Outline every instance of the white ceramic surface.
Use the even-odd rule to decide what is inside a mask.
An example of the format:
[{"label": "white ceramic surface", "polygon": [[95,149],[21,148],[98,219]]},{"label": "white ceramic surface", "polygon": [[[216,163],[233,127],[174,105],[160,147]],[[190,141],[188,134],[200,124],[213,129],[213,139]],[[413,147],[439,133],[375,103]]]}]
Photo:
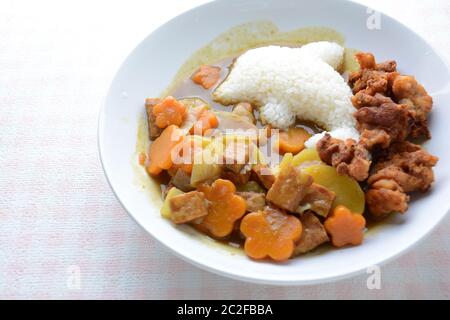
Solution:
[{"label": "white ceramic surface", "polygon": [[[154,237],[182,258],[200,267],[222,275],[259,283],[289,285],[310,284],[345,277],[386,261],[405,251],[422,238],[444,217],[449,208],[450,187],[449,150],[446,146],[449,136],[448,125],[450,118],[449,69],[429,45],[412,31],[388,16],[381,15],[381,29],[369,30],[365,24],[369,14],[366,7],[351,2],[330,0],[310,1],[284,0],[225,0],[212,2],[189,11],[168,22],[149,35],[128,57],[120,68],[112,83],[99,119],[99,145],[102,163],[110,185],[122,204],[138,223]],[[160,217],[159,206],[154,204],[135,182],[135,171],[131,163],[135,148],[138,119],[143,116],[143,102],[146,97],[157,96],[167,85],[183,62],[195,51],[229,28],[246,22],[271,19],[282,31],[307,26],[328,26],[341,32],[346,38],[346,46],[373,52],[378,60],[396,59],[400,70],[415,75],[433,97],[435,108],[430,119],[433,139],[425,145],[429,151],[441,158],[435,170],[437,181],[429,194],[414,199],[406,215],[398,215],[387,221],[382,228],[368,234],[362,246],[328,251],[323,254],[312,254],[280,264],[252,261],[243,255],[230,253],[215,246],[211,246],[188,233],[177,229],[169,222]]]}]

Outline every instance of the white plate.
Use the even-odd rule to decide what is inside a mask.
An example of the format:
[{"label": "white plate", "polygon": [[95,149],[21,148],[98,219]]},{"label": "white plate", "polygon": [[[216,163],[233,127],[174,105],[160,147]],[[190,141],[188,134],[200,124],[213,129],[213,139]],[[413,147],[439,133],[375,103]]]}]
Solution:
[{"label": "white plate", "polygon": [[[350,275],[391,259],[409,248],[428,233],[442,220],[449,208],[450,196],[450,154],[448,146],[450,115],[450,101],[448,85],[450,81],[449,70],[443,61],[427,43],[412,31],[390,17],[381,15],[381,30],[369,30],[366,25],[368,15],[366,7],[351,2],[331,0],[311,1],[285,0],[224,0],[206,4],[184,13],[165,24],[148,36],[127,58],[114,78],[99,119],[99,145],[102,163],[109,182],[120,202],[137,222],[155,238],[180,257],[200,267],[216,273],[238,279],[267,284],[295,285],[322,282]],[[229,28],[243,23],[269,19],[284,31],[305,26],[328,26],[341,32],[346,38],[346,46],[373,52],[378,60],[396,59],[400,69],[415,76],[433,96],[435,104],[431,119],[432,140],[425,146],[434,154],[441,158],[435,170],[437,179],[432,191],[425,196],[415,199],[405,215],[397,215],[376,231],[368,234],[361,246],[308,255],[280,264],[253,261],[241,254],[232,253],[217,246],[210,245],[188,230],[176,228],[169,222],[160,217],[158,195],[149,196],[136,181],[136,172],[133,166],[138,119],[144,117],[143,101],[147,97],[158,96],[169,83],[181,64],[195,51]]]}]

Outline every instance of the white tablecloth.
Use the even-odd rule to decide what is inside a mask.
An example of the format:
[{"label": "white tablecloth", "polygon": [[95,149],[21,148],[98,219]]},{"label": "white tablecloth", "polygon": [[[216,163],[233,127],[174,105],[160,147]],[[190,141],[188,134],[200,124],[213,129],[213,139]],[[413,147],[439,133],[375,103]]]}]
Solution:
[{"label": "white tablecloth", "polygon": [[[167,20],[205,0],[123,1],[31,1],[1,0],[0,5],[0,298],[217,298],[242,299],[369,298],[450,298],[450,241],[446,230],[450,228],[450,216],[425,240],[405,255],[382,267],[382,289],[370,291],[366,285],[367,274],[348,279],[320,285],[288,288],[253,285],[227,279],[201,270],[175,257],[144,232],[126,213],[115,198],[104,177],[98,157],[96,132],[98,112],[115,71],[126,56],[147,34]],[[400,20],[422,35],[445,56],[450,53],[450,2],[446,0],[420,1],[373,1],[364,2]]]}]

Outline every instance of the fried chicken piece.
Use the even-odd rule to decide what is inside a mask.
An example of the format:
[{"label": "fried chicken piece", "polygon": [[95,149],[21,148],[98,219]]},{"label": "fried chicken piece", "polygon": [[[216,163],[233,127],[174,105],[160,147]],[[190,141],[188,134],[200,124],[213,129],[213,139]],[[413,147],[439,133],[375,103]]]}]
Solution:
[{"label": "fried chicken piece", "polygon": [[375,146],[379,146],[383,149],[388,148],[391,142],[391,138],[390,136],[385,130],[381,129],[373,129],[369,130],[365,129],[361,132],[360,136],[360,140],[359,143],[363,145],[368,151],[372,150]]},{"label": "fried chicken piece", "polygon": [[393,76],[396,74],[396,61],[391,60],[377,64],[372,53],[358,52],[355,56],[360,66],[360,70],[354,72],[349,75],[349,83],[353,90],[354,95],[355,94],[361,91],[372,96],[377,93],[386,94],[390,91]]},{"label": "fried chicken piece", "polygon": [[336,168],[337,172],[340,174],[345,174],[354,178],[359,181],[365,180],[368,176],[371,163],[369,151],[361,144],[357,144],[355,140],[351,139],[343,140],[333,138],[328,133],[321,139],[320,139],[316,146],[317,150],[322,161]]},{"label": "fried chicken piece", "polygon": [[376,63],[374,55],[372,53],[364,52],[359,52],[355,54],[355,58],[356,58],[360,66],[360,69],[371,69],[379,71],[390,72],[395,72],[396,70],[396,61],[392,60],[390,60],[380,63]]},{"label": "fried chicken piece", "polygon": [[392,85],[392,89],[393,95],[398,102],[398,103],[405,104],[409,109],[414,119],[414,123],[410,134],[412,138],[416,138],[422,136],[426,137],[428,139],[432,137],[428,128],[428,124],[427,117],[429,112],[431,112],[433,103],[432,98],[421,84],[420,85],[413,76],[400,75],[395,78]]},{"label": "fried chicken piece", "polygon": [[349,81],[352,85],[353,95],[361,91],[365,93],[373,96],[377,93],[386,94],[388,90],[388,78],[386,73],[381,71],[365,69],[361,71],[361,76],[356,79],[350,76]]},{"label": "fried chicken piece", "polygon": [[378,181],[367,191],[365,196],[367,205],[369,209],[371,214],[377,217],[381,217],[390,213],[394,212],[405,213],[408,207],[409,196],[406,195],[398,184],[394,180],[390,179],[383,179]]},{"label": "fried chicken piece", "polygon": [[408,192],[419,191],[424,192],[428,190],[434,180],[434,174],[431,168],[436,165],[438,158],[430,154],[425,150],[419,146],[406,141],[395,144],[390,149],[390,154],[383,160],[377,163],[374,167],[374,173],[369,177],[368,181],[369,185],[373,185],[377,181],[383,179],[391,179],[397,182],[404,192]]},{"label": "fried chicken piece", "polygon": [[354,114],[354,116],[357,121],[357,127],[358,131],[362,132],[365,130],[372,130],[376,129],[383,130],[390,136],[392,142],[397,141],[402,141],[408,137],[410,130],[411,117],[407,107],[403,105],[399,105],[392,102],[390,103],[384,103],[378,107],[364,107],[358,110]]},{"label": "fried chicken piece", "polygon": [[428,190],[434,180],[434,175],[431,167],[436,165],[438,158],[430,154],[419,146],[406,141],[394,144],[389,148],[387,156],[375,165],[373,172],[368,179],[369,190],[366,193],[366,201],[370,212],[374,215],[379,217],[392,212],[405,212],[408,207],[407,202],[410,200],[406,193],[416,191],[424,192]]},{"label": "fried chicken piece", "polygon": [[377,93],[373,96],[368,94],[363,91],[358,91],[352,98],[352,103],[355,108],[359,109],[363,107],[378,107],[385,103],[393,103],[392,99],[383,95],[379,93]]}]

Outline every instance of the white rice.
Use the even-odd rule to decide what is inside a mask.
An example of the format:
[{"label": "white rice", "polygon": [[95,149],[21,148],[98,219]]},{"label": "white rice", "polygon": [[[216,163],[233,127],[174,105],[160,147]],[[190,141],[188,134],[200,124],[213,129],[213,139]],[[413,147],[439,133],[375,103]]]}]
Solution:
[{"label": "white rice", "polygon": [[[355,128],[355,120],[352,115],[354,111],[351,101],[352,92],[339,73],[334,70],[342,64],[344,49],[337,44],[329,42],[316,42],[297,48],[270,46],[249,50],[237,59],[228,77],[213,93],[213,99],[227,105],[244,101],[249,102],[259,107],[262,120],[277,128],[286,128],[293,124],[296,118],[315,122],[333,134],[337,134],[342,138],[354,138],[359,136]],[[307,146],[313,146],[321,138],[314,136],[307,142]]]}]

